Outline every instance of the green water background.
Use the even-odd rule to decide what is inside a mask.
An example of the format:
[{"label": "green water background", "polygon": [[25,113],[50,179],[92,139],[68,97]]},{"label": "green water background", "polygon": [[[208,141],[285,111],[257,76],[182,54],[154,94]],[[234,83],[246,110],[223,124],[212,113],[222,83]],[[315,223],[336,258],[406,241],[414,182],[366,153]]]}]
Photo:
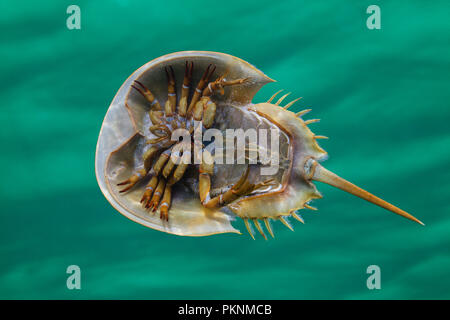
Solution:
[{"label": "green water background", "polygon": [[[195,1],[99,1],[4,2],[0,3],[0,106],[1,170],[0,197],[0,298],[49,298],[228,299],[384,299],[450,298],[450,124],[450,29],[448,1]],[[276,239],[252,241],[247,235],[226,234],[200,238],[179,237],[148,229],[125,218],[113,209],[100,192],[94,175],[94,156],[97,137],[108,106],[123,81],[140,66],[161,55],[181,50],[208,50],[229,53],[248,61],[279,82],[268,85],[257,94],[254,101],[263,101],[281,87],[292,92],[292,97],[305,97],[295,108],[313,107],[311,117],[323,119],[313,130],[331,138],[320,143],[329,153],[328,168],[412,213],[427,224],[423,227],[326,185],[317,185],[325,198],[314,203],[320,211],[304,213],[305,225],[295,224],[294,234],[279,223],[274,224]],[[80,265],[82,273],[82,291],[66,289],[66,267],[73,264]],[[70,31],[66,27],[66,9],[72,3],[81,7],[82,29]],[[366,9],[372,3],[381,7],[382,30],[368,30]],[[381,268],[381,290],[368,290],[366,268],[373,263]],[[244,232],[244,224],[237,220],[234,225]]]}]

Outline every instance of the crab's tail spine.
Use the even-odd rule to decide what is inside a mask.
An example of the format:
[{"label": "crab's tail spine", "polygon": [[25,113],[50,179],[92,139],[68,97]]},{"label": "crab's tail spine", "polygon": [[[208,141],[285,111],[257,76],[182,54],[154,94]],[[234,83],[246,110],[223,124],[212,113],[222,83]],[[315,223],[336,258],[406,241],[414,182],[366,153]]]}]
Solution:
[{"label": "crab's tail spine", "polygon": [[314,170],[312,174],[312,179],[318,181],[331,185],[354,195],[399,215],[423,225],[425,224],[405,211],[381,199],[361,188],[338,176],[332,172],[328,170],[316,162],[317,163],[313,166]]}]

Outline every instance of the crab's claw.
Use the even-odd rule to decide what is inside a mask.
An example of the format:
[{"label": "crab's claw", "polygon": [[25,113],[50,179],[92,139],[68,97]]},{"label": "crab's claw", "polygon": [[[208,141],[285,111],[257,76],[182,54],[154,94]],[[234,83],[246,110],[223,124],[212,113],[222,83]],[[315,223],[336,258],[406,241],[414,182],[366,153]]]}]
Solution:
[{"label": "crab's claw", "polygon": [[423,225],[425,224],[410,214],[395,206],[377,197],[363,189],[338,176],[332,172],[326,169],[315,161],[313,159],[309,165],[310,175],[311,179],[325,183],[326,183],[370,202],[386,209],[392,212]]}]

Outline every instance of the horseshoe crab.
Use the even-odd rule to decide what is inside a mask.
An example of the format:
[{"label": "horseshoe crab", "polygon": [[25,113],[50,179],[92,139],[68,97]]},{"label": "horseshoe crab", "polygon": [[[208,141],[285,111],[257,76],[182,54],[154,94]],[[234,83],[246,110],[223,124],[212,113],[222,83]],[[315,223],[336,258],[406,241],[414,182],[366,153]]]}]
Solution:
[{"label": "horseshoe crab", "polygon": [[[280,92],[275,93],[267,102],[253,104],[251,99],[261,87],[273,80],[245,61],[227,54],[201,51],[185,51],[166,55],[149,62],[133,73],[121,86],[107,112],[99,136],[96,153],[96,174],[99,185],[107,200],[123,215],[147,227],[174,234],[188,236],[201,236],[229,232],[240,233],[230,223],[236,216],[242,218],[250,235],[254,239],[253,229],[249,223],[250,219],[263,237],[267,239],[259,220],[263,221],[268,232],[273,236],[271,220],[277,220],[293,230],[286,217],[290,216],[303,223],[299,209],[316,209],[309,204],[311,200],[322,197],[312,180],[327,183],[421,224],[415,217],[343,179],[323,167],[319,162],[325,159],[327,154],[316,141],[327,137],[313,134],[308,125],[319,120],[302,118],[310,109],[295,113],[288,110],[298,99],[292,101],[284,106],[279,106],[288,94],[271,103]],[[269,145],[267,139],[252,141],[246,129],[273,133]],[[213,129],[214,133],[199,141],[194,136],[204,134]],[[240,146],[245,150],[238,155],[238,140],[243,137]],[[271,167],[275,158],[276,170],[262,171]],[[235,134],[229,138],[227,134],[230,130]]]}]

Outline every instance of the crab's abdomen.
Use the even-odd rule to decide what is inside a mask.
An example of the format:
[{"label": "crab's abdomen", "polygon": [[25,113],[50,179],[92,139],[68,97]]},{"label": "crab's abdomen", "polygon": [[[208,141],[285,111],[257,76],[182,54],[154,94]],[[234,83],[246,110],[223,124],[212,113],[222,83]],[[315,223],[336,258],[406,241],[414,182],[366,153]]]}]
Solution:
[{"label": "crab's abdomen", "polygon": [[[271,191],[280,189],[288,174],[290,145],[289,137],[278,126],[250,110],[248,106],[234,106],[219,103],[214,128],[220,131],[222,142],[215,140],[215,146],[223,145],[222,157],[218,157],[216,152],[216,160],[212,182],[212,195],[219,194],[237,182],[249,165],[250,167],[249,180],[256,184],[269,179],[273,180],[271,185],[255,192],[255,194],[264,194]],[[244,150],[238,143],[239,138],[244,144]],[[272,145],[272,135],[276,140],[276,144]],[[269,168],[277,166],[274,171]],[[245,159],[239,156],[245,154]]]},{"label": "crab's abdomen", "polygon": [[284,141],[280,141],[280,150],[285,152],[280,154],[286,157],[286,161],[281,174],[280,186],[266,192],[248,196],[229,205],[229,208],[237,215],[243,218],[257,219],[272,218],[277,218],[293,214],[297,210],[304,208],[310,200],[322,197],[315,187],[305,175],[304,165],[307,159],[311,158],[320,160],[326,157],[326,153],[317,143],[314,135],[302,119],[296,116],[296,114],[276,105],[268,103],[262,103],[254,105],[248,107],[248,111],[249,117],[267,122],[274,126],[280,130],[280,136],[286,137]]}]

